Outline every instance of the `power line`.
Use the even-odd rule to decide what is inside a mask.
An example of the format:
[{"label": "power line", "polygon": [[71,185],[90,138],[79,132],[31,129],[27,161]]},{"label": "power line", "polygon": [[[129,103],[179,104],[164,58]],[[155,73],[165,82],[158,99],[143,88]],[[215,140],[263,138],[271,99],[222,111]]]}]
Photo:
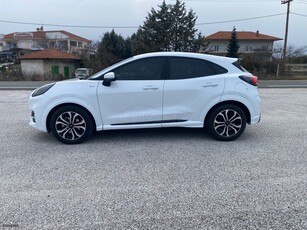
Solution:
[{"label": "power line", "polygon": [[298,4],[307,4],[307,1],[299,0],[295,0],[297,1],[293,1],[293,3]]},{"label": "power line", "polygon": [[265,18],[274,17],[282,15],[284,15],[287,13],[279,13],[281,14],[277,14],[262,16],[255,17],[240,19],[231,20],[223,21],[208,22],[204,23],[198,23],[195,25],[201,25],[216,24],[228,23],[230,22],[245,21],[259,19]]},{"label": "power line", "polygon": [[41,25],[55,27],[63,27],[80,28],[86,28],[103,29],[109,29],[116,28],[120,29],[131,28],[138,28],[138,26],[104,26],[80,25],[75,25],[57,24],[42,23],[30,22],[24,22],[16,21],[0,20],[0,22],[7,23],[15,24],[32,25],[36,25],[40,26]]},{"label": "power line", "polygon": [[307,15],[296,13],[290,12],[290,14],[297,15],[298,16],[307,17]]},{"label": "power line", "polygon": [[[206,3],[210,2],[219,3],[233,3],[237,2],[244,3],[249,3],[253,2],[257,3],[260,2],[264,3],[271,2],[279,2],[279,0],[227,0],[229,1],[225,0],[185,0],[185,2],[201,2]],[[172,0],[175,1],[177,0]]]},{"label": "power line", "polygon": [[[21,25],[32,25],[41,26],[41,25],[53,27],[64,27],[79,28],[83,28],[102,29],[132,29],[139,28],[139,26],[108,26],[88,25],[77,25],[57,24],[42,23],[32,22],[28,22],[14,21],[4,20],[0,20],[0,23],[23,24]],[[197,23],[194,25],[205,25],[220,24],[234,22],[244,21],[260,19],[265,18],[274,17],[282,15],[286,14],[285,13],[282,13],[278,14],[269,15],[254,17],[248,18],[229,20],[219,21],[209,22]]]}]

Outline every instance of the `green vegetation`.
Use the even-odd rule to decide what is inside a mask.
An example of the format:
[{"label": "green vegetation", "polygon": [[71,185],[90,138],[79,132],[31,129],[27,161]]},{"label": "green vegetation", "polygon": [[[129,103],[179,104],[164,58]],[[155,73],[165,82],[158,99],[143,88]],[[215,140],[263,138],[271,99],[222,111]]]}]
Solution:
[{"label": "green vegetation", "polygon": [[236,28],[234,27],[232,32],[231,34],[231,38],[228,45],[227,49],[227,53],[228,52],[226,56],[229,57],[237,58],[239,57],[238,55],[238,51],[240,47],[237,37]]},{"label": "green vegetation", "polygon": [[[160,4],[157,9],[152,8],[148,14],[144,22],[131,37],[125,38],[113,31],[104,33],[100,41],[93,44],[81,53],[81,58],[82,62],[80,67],[84,67],[91,68],[94,73],[104,68],[134,55],[150,52],[165,51],[176,51],[199,52],[201,48],[205,51],[209,44],[205,42],[202,36],[195,27],[197,17],[193,10],[187,10],[183,1],[178,0],[173,4],[166,4],[165,0]],[[249,71],[260,77],[258,79],[307,79],[307,75],[303,74],[295,76],[291,76],[285,72],[277,77],[277,70],[281,61],[276,59],[269,62],[265,62],[255,55],[246,56],[241,60],[241,64]],[[21,75],[20,65],[12,65],[12,66],[0,68],[0,80],[42,80],[48,78],[47,76],[34,76],[30,79],[26,79]],[[303,56],[306,52],[307,46],[296,48],[289,45],[287,55],[288,53],[287,63],[296,63],[307,64],[307,56]],[[240,45],[237,39],[236,27],[234,27],[232,33],[227,49],[228,52],[227,57],[242,57],[238,53]],[[52,70],[53,77],[57,77],[56,81],[65,78],[59,75],[59,70],[54,67]],[[70,73],[66,71],[66,78]]]},{"label": "green vegetation", "polygon": [[174,5],[168,4],[164,1],[159,5],[157,10],[152,8],[142,26],[139,27],[136,33],[125,39],[113,30],[104,34],[101,40],[91,48],[92,52],[87,52],[82,55],[83,65],[84,66],[91,68],[96,72],[101,69],[111,65],[119,61],[135,55],[149,52],[168,51],[175,51],[198,52],[201,46],[206,46],[200,33],[197,33],[197,29],[195,27],[195,23],[197,18],[195,14],[192,10],[186,11],[185,3],[177,0]]}]

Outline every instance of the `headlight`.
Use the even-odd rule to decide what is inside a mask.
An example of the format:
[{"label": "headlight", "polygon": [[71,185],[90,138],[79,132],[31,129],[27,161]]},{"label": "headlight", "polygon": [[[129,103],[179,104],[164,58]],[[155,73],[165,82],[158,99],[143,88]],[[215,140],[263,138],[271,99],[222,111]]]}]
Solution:
[{"label": "headlight", "polygon": [[55,83],[51,83],[46,85],[45,85],[37,89],[32,93],[32,97],[38,96],[43,94],[48,91],[51,87],[55,85]]}]

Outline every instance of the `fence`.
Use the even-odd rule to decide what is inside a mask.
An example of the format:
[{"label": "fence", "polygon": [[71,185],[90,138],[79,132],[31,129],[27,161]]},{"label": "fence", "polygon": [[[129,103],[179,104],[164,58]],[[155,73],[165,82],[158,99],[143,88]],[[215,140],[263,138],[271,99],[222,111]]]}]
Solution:
[{"label": "fence", "polygon": [[307,64],[286,64],[285,67],[285,72],[292,75],[307,75]]}]

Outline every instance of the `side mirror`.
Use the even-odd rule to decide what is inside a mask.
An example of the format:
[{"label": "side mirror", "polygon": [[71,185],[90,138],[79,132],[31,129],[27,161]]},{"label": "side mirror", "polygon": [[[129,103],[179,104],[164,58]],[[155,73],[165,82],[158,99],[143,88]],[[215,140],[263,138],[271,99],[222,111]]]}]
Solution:
[{"label": "side mirror", "polygon": [[102,84],[105,86],[108,86],[108,88],[111,84],[111,82],[116,80],[114,72],[110,72],[104,75],[104,79]]}]

